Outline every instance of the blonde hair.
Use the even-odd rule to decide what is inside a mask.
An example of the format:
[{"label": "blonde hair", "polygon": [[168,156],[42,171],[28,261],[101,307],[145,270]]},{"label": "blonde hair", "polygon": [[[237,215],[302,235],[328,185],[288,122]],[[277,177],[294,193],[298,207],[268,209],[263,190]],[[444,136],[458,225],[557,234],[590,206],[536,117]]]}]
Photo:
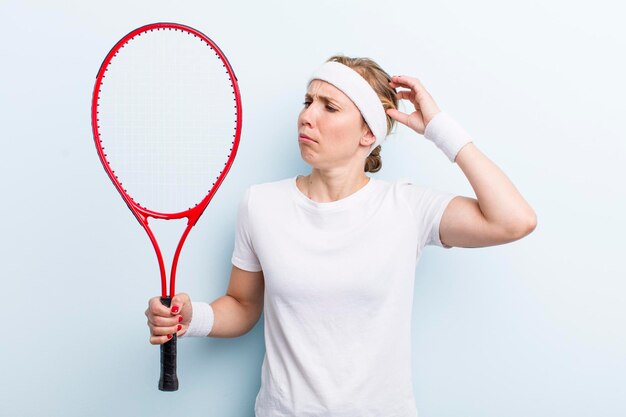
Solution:
[{"label": "blonde hair", "polygon": [[[385,111],[389,109],[397,109],[398,103],[395,90],[388,85],[391,80],[390,75],[381,68],[376,62],[369,58],[352,58],[342,55],[334,55],[327,60],[327,62],[337,62],[347,66],[359,73],[371,86],[378,96]],[[382,160],[380,155],[381,147],[379,144],[370,154],[367,158],[364,167],[364,172],[378,172],[382,167]],[[387,135],[391,132],[396,123],[389,115],[386,115],[387,125]]]}]

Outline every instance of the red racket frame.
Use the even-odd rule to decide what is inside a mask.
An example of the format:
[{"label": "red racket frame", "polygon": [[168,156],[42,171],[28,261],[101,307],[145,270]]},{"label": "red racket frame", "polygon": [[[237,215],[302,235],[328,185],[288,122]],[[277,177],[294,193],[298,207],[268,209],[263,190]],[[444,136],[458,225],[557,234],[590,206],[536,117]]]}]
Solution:
[{"label": "red racket frame", "polygon": [[[168,297],[166,272],[162,254],[156,239],[149,226],[148,217],[167,220],[187,218],[188,222],[175,251],[171,268],[169,293],[172,298],[175,294],[175,282],[178,259],[185,241],[191,229],[196,223],[217,191],[228,172],[235,158],[239,143],[242,123],[241,98],[235,74],[226,57],[217,45],[207,36],[195,29],[184,25],[173,23],[154,23],[135,29],[120,40],[109,52],[103,62],[98,72],[92,98],[92,126],[95,145],[102,164],[112,182],[128,206],[148,235],[153,246],[158,260],[161,278],[161,289],[163,298]],[[233,141],[230,156],[222,172],[207,195],[195,207],[176,213],[162,213],[150,210],[137,204],[126,191],[108,162],[99,132],[98,103],[100,88],[109,64],[118,52],[131,39],[148,31],[168,29],[185,31],[199,38],[208,44],[219,55],[230,77],[235,94],[236,116],[236,130]]]}]

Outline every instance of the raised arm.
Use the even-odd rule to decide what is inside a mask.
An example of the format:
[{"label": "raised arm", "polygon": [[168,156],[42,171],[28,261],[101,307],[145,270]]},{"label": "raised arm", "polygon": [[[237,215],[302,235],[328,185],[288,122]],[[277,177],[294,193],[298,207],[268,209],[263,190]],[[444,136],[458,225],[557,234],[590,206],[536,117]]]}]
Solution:
[{"label": "raised arm", "polygon": [[462,128],[447,114],[441,111],[432,97],[417,78],[405,76],[394,76],[390,85],[394,88],[401,87],[409,89],[397,92],[397,98],[408,100],[415,106],[415,111],[409,115],[394,109],[388,110],[387,114],[399,123],[403,124],[432,141],[444,152],[449,159],[460,167],[473,188],[477,198],[458,196],[451,201],[444,212],[440,224],[440,239],[443,244],[450,247],[483,247],[504,244],[524,237],[535,229],[537,222],[536,214],[502,170],[479,150]]},{"label": "raised arm", "polygon": [[469,181],[478,199],[461,196],[454,198],[448,205],[443,214],[440,224],[440,237],[442,242],[448,246],[467,247],[483,247],[503,244],[520,239],[529,234],[535,229],[537,222],[536,214],[502,170],[488,158],[472,143],[468,143],[457,155],[456,162]]}]

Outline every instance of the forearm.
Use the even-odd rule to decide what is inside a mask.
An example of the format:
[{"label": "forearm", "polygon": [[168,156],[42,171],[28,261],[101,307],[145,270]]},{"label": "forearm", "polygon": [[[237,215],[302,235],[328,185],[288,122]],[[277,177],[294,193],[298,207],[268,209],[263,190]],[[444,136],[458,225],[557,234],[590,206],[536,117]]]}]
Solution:
[{"label": "forearm", "polygon": [[246,306],[242,304],[233,297],[225,295],[210,303],[214,316],[213,326],[208,336],[219,338],[229,338],[242,336],[252,329],[259,319],[260,313],[250,306]]},{"label": "forearm", "polygon": [[534,229],[536,222],[536,215],[505,174],[474,145],[472,136],[459,125],[448,113],[441,111],[432,97],[417,78],[405,76],[393,76],[390,84],[391,88],[402,87],[409,88],[409,91],[401,91],[397,93],[398,98],[410,100],[417,110],[409,115],[393,109],[388,109],[387,114],[398,122],[407,126],[431,141],[452,161],[457,163],[469,181],[476,194],[479,208],[485,220],[500,229],[516,235]]},{"label": "forearm", "polygon": [[480,209],[488,222],[498,225],[505,229],[515,233],[533,228],[536,221],[536,216],[533,210],[501,169],[481,152],[473,143],[463,146],[457,155],[455,161],[470,183],[476,195]]}]

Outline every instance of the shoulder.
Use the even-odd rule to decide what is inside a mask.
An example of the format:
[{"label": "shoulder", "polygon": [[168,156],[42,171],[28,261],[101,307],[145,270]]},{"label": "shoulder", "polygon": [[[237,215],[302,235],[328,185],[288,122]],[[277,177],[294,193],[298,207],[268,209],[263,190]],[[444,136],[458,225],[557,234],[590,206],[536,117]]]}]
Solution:
[{"label": "shoulder", "polygon": [[295,181],[295,177],[290,177],[284,179],[253,184],[248,188],[252,189],[257,190],[261,192],[287,188],[291,185],[291,183]]},{"label": "shoulder", "polygon": [[275,181],[266,182],[250,185],[246,191],[248,193],[256,195],[265,195],[279,193],[283,193],[289,190],[295,180],[294,176],[289,178],[283,179]]},{"label": "shoulder", "polygon": [[251,185],[245,190],[243,199],[249,203],[255,205],[260,204],[266,204],[283,200],[289,196],[295,180],[294,176],[289,178],[274,181],[264,182]]},{"label": "shoulder", "polygon": [[451,196],[452,193],[425,185],[417,183],[407,178],[402,178],[393,182],[393,186],[395,190],[409,200],[422,199],[437,196]]},{"label": "shoulder", "polygon": [[415,202],[420,199],[420,194],[424,187],[413,184],[409,179],[405,178],[390,180],[377,179],[372,178],[373,182],[370,189],[369,199],[369,203],[375,206],[381,205],[388,208],[393,207],[396,209],[405,209],[415,205]]},{"label": "shoulder", "polygon": [[390,183],[389,187],[396,199],[409,207],[417,217],[428,216],[428,213],[437,213],[451,201],[456,195],[447,191],[416,183],[407,178],[401,178]]},{"label": "shoulder", "polygon": [[386,180],[376,179],[376,189],[377,193],[395,197],[396,198],[405,202],[409,202],[418,198],[424,193],[428,192],[428,187],[416,184],[408,178],[401,178],[394,180]]}]

